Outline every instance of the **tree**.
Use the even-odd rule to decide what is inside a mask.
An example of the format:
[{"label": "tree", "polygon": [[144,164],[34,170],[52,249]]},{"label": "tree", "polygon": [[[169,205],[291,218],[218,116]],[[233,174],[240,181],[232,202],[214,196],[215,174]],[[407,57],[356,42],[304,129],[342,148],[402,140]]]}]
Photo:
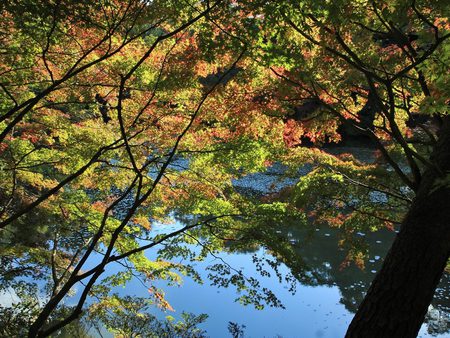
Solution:
[{"label": "tree", "polygon": [[[228,228],[230,223],[244,223],[241,214],[246,205],[237,208],[232,203],[243,199],[230,189],[230,181],[245,160],[247,170],[262,170],[271,152],[256,141],[256,135],[263,135],[262,130],[227,132],[231,126],[217,130],[212,121],[222,102],[221,89],[236,71],[246,49],[243,44],[238,52],[228,53],[214,82],[205,86],[198,79],[207,74],[209,65],[197,56],[202,53],[196,42],[196,30],[206,15],[214,12],[222,2],[211,3],[147,2],[129,0],[92,4],[68,1],[37,4],[32,1],[18,1],[2,6],[2,27],[5,57],[2,64],[2,146],[1,153],[3,186],[1,191],[2,265],[2,289],[8,291],[13,290],[20,301],[4,312],[9,319],[19,317],[30,329],[12,324],[8,332],[22,334],[26,328],[30,337],[47,336],[76,325],[89,308],[89,298],[105,304],[113,304],[116,296],[109,294],[112,288],[137,276],[149,286],[149,296],[160,308],[171,309],[162,292],[151,285],[154,279],[165,279],[178,284],[180,273],[197,276],[191,267],[165,261],[162,255],[155,261],[144,256],[145,251],[197,227]],[[174,209],[191,211],[197,218],[181,229],[157,236],[152,233],[152,223],[162,220]],[[226,169],[218,183],[216,171],[204,172],[204,155],[216,155]],[[116,261],[127,268],[116,276],[104,276],[105,268]],[[63,305],[75,288],[81,290],[75,306]],[[180,155],[191,161],[190,172],[175,162]],[[164,325],[149,317],[148,321],[162,329]],[[25,296],[24,288],[30,288],[31,304]],[[24,286],[18,280],[23,277],[31,277]],[[203,203],[213,196],[218,196],[213,203]],[[104,324],[108,317],[96,312]],[[230,147],[224,147],[223,137],[227,137]],[[184,330],[181,323],[174,328]]]},{"label": "tree", "polygon": [[[448,200],[448,90],[445,86],[448,57],[448,20],[445,16],[445,4],[438,1],[418,4],[401,1],[371,4],[246,1],[103,1],[99,2],[47,1],[40,3],[24,0],[2,5],[2,35],[0,149],[2,187],[0,191],[2,239],[2,277],[5,287],[25,288],[16,284],[16,277],[27,275],[48,280],[49,286],[43,307],[36,302],[23,314],[30,324],[29,337],[47,336],[76,321],[84,312],[89,297],[101,304],[118,304],[110,290],[137,275],[149,284],[154,303],[170,309],[161,292],[151,286],[153,279],[166,278],[175,283],[180,279],[174,270],[197,277],[192,268],[169,262],[176,255],[192,256],[178,242],[196,243],[200,237],[205,245],[199,258],[238,239],[263,236],[265,223],[291,216],[304,220],[310,216],[343,229],[343,243],[350,249],[345,263],[364,264],[364,251],[353,248],[355,232],[362,227],[391,227],[402,222],[398,238],[349,329],[348,336],[412,336],[417,332],[449,254],[446,206]],[[230,181],[247,173],[261,171],[277,160],[289,166],[288,174],[297,175],[298,167],[310,162],[313,168],[293,189],[259,199],[240,193]],[[369,164],[349,156],[336,157],[302,145],[331,143],[357,137],[380,152],[378,162]],[[154,238],[151,232],[153,225],[173,213],[193,215],[185,227]],[[274,294],[249,292],[242,301],[260,306],[259,300],[278,305]],[[241,290],[258,285],[238,274],[228,280],[217,278],[218,283],[234,282]],[[73,287],[81,287],[79,302],[70,309],[62,305]],[[148,260],[143,251],[168,243],[156,261]],[[125,265],[125,272],[102,278],[108,266],[117,262]],[[382,194],[384,202],[376,204],[368,191]],[[143,303],[121,300],[133,311]],[[97,313],[105,323],[113,320],[101,311]],[[280,246],[280,254],[291,255],[289,248]],[[93,266],[89,264],[95,255],[102,256]],[[392,310],[408,306],[408,311],[396,313]],[[219,275],[230,267],[218,267]],[[415,312],[409,310],[412,301]]]},{"label": "tree", "polygon": [[[177,89],[173,77],[188,75],[180,68],[165,72],[166,67],[174,67],[167,57],[183,53],[189,41],[188,29],[220,3],[206,4],[199,8],[167,2],[151,3],[130,0],[91,4],[67,1],[39,3],[20,1],[2,6],[2,26],[5,58],[2,65],[2,167],[2,181],[9,182],[2,187],[2,222],[3,234],[10,244],[3,247],[4,287],[15,287],[14,277],[39,270],[44,277],[50,269],[51,287],[43,307],[38,306],[23,314],[30,323],[29,337],[48,336],[80,317],[87,297],[99,293],[91,290],[107,264],[132,256],[133,267],[151,279],[159,277],[176,280],[177,276],[169,270],[177,265],[161,262],[150,262],[141,251],[181,232],[176,232],[145,246],[138,246],[137,237],[150,233],[147,211],[154,208],[153,217],[158,217],[159,182],[163,180],[183,138],[194,122],[207,97],[214,91],[216,85],[205,92],[179,92],[193,100],[184,106],[185,114],[166,114],[167,106],[163,96],[158,100],[154,99],[159,86],[167,88],[164,94],[174,100]],[[69,295],[74,286],[83,286],[78,305],[62,310],[62,300]],[[101,250],[104,258],[94,267],[86,270],[85,264],[92,255]],[[164,305],[162,296],[156,289],[153,296]],[[128,202],[120,214],[119,205]],[[20,46],[26,46],[27,50],[19,51]],[[127,85],[133,78],[133,88]],[[19,20],[19,12],[25,19]]]},{"label": "tree", "polygon": [[[247,2],[240,9],[240,17],[251,18],[252,31],[237,34],[247,27],[241,22],[231,23],[236,35],[248,37],[259,43],[263,52],[256,52],[274,73],[294,87],[284,98],[302,102],[288,118],[289,144],[300,144],[305,136],[315,142],[332,141],[349,133],[332,127],[338,125],[328,122],[335,120],[350,127],[353,134],[366,135],[379,150],[384,159],[403,182],[402,190],[413,192],[414,197],[393,246],[349,328],[347,337],[396,336],[412,337],[417,334],[450,253],[447,206],[449,190],[447,183],[449,120],[447,116],[448,91],[440,85],[448,80],[443,66],[448,58],[448,21],[439,2],[428,3],[400,2],[315,4],[310,2],[273,4]],[[408,126],[418,126],[423,130],[417,144],[411,136]],[[359,181],[335,171],[335,179]],[[410,198],[400,190],[392,192],[405,201]],[[401,159],[395,159],[393,151],[401,152]],[[364,108],[360,108],[357,102],[366,99]],[[426,120],[432,121],[431,125],[422,123]],[[384,190],[380,185],[374,189]]]}]

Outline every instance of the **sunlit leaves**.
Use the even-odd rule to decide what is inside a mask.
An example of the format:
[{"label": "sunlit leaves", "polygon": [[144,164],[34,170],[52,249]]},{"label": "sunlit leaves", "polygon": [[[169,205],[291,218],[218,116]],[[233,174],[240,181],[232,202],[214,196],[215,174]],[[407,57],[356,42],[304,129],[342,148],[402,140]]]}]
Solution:
[{"label": "sunlit leaves", "polygon": [[205,337],[203,330],[196,327],[207,319],[207,315],[203,314],[196,316],[192,314],[182,313],[182,321],[176,322],[173,318],[168,316],[166,320],[160,320],[148,312],[152,303],[145,298],[131,297],[121,297],[114,295],[104,299],[92,308],[89,315],[95,318],[100,318],[107,328],[113,332],[119,337],[169,337],[173,336],[182,337]]},{"label": "sunlit leaves", "polygon": [[[177,257],[199,261],[222,250],[255,250],[262,245],[293,268],[295,278],[315,284],[317,275],[308,275],[291,242],[281,234],[284,223],[294,220],[299,228],[308,228],[313,223],[330,225],[342,231],[340,245],[349,252],[343,266],[352,261],[362,268],[367,248],[355,236],[361,230],[391,229],[400,220],[413,194],[407,183],[425,167],[436,132],[433,125],[422,125],[422,133],[411,127],[410,118],[448,113],[448,44],[439,40],[449,29],[442,1],[423,3],[417,8],[405,1],[367,3],[363,1],[313,2],[222,1],[205,17],[174,34],[170,33],[214,4],[210,2],[157,1],[37,2],[25,0],[3,5],[0,23],[2,47],[0,105],[4,139],[0,145],[1,220],[15,219],[6,227],[5,242],[0,249],[7,258],[7,268],[27,267],[25,277],[35,268],[35,276],[49,282],[45,294],[57,293],[66,282],[95,273],[86,266],[75,268],[85,255],[106,260],[93,265],[102,271],[110,263],[122,263],[123,271],[99,281],[89,296],[102,298],[93,308],[112,331],[127,337],[132,323],[173,332],[187,332],[192,327],[170,322],[160,323],[144,311],[151,304],[139,299],[121,299],[109,292],[136,277],[142,278],[154,301],[167,310],[171,308],[153,282],[160,278],[179,285],[182,273],[201,281],[191,266],[172,262]],[[212,281],[221,286],[233,285],[242,293],[241,302],[262,308],[265,303],[280,305],[273,293],[225,265],[212,267]],[[346,153],[332,154],[302,145],[320,146],[360,135],[375,140],[388,164],[371,148],[362,160]],[[237,180],[271,169],[274,164],[281,167],[269,191],[248,192],[238,188]],[[174,230],[169,224],[179,220],[193,227],[163,243],[156,257],[138,249],[156,243]],[[302,116],[302,105],[316,102],[316,107]],[[54,318],[67,315],[72,308],[59,307]],[[277,190],[277,184],[288,177],[289,185]],[[205,317],[185,317],[185,321],[201,322]],[[403,182],[392,175],[393,171],[404,173]],[[365,106],[374,116],[360,115]],[[105,310],[108,306],[115,310],[112,318]],[[264,261],[276,271],[277,262]]]}]

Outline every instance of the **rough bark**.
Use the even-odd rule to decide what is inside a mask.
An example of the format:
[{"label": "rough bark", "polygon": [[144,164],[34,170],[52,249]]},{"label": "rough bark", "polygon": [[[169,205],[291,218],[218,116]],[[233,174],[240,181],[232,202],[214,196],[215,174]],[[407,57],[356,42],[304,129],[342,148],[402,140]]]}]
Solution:
[{"label": "rough bark", "polygon": [[376,276],[348,329],[346,337],[384,337],[388,338],[397,337],[416,337],[443,272],[450,253],[450,119],[446,118],[440,132],[439,139],[430,160],[439,168],[428,168],[425,172],[415,199],[401,226],[400,230],[379,272]]}]

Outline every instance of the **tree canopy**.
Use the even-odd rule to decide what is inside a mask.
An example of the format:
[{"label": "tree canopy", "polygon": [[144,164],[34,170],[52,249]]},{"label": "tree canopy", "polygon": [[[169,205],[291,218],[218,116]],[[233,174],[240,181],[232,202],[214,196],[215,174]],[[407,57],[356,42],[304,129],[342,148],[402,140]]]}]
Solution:
[{"label": "tree canopy", "polygon": [[[147,336],[156,331],[168,335],[201,336],[205,333],[194,327],[206,317],[186,314],[182,323],[162,322],[144,312],[150,305],[171,308],[153,281],[163,279],[179,284],[181,274],[200,279],[192,265],[175,263],[174,256],[202,260],[208,253],[263,241],[283,260],[294,255],[288,243],[279,240],[273,228],[288,218],[306,227],[311,223],[327,224],[340,230],[340,245],[347,251],[342,267],[354,264],[363,268],[367,250],[356,234],[362,230],[392,229],[401,226],[399,239],[407,238],[388,257],[406,256],[399,266],[412,259],[409,250],[429,253],[428,261],[411,264],[433,266],[433,270],[397,271],[407,278],[430,279],[413,325],[401,332],[416,334],[449,255],[448,173],[450,169],[448,105],[449,97],[448,74],[450,25],[446,1],[262,1],[258,0],[174,1],[108,0],[96,1],[42,1],[16,0],[0,5],[0,90],[0,242],[1,289],[13,290],[19,300],[13,307],[1,307],[4,335],[50,336],[61,330],[83,330],[76,325],[82,316],[123,336]],[[276,296],[234,271],[217,266],[214,282],[235,285],[242,291],[242,303],[279,305]],[[295,182],[286,186],[280,183],[262,196],[242,189],[232,182],[246,175],[264,171],[274,165],[283,165],[283,178]],[[149,299],[120,298],[112,289],[138,276],[149,289]],[[359,145],[372,152],[368,159],[345,153],[332,154],[333,145]],[[371,291],[381,290],[398,268],[393,258],[385,261],[396,266],[380,274]],[[378,318],[369,294],[360,309]],[[113,262],[127,267],[115,276],[104,275]],[[174,231],[163,227],[174,219],[183,219],[185,226]],[[79,291],[77,304],[68,307],[64,302],[76,287]],[[149,259],[145,252],[159,249],[156,259]],[[308,279],[302,270],[294,271],[297,279]],[[436,250],[423,246],[419,239],[426,239]],[[189,250],[201,240],[201,252]],[[134,331],[134,327],[145,327],[149,332]]]}]

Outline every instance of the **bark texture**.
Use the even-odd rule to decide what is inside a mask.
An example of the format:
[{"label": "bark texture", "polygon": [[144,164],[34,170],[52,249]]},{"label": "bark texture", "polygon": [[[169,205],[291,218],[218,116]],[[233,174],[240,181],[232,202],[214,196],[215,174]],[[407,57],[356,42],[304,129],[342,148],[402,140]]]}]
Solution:
[{"label": "bark texture", "polygon": [[443,272],[450,253],[450,119],[446,118],[440,132],[439,138],[431,158],[432,163],[438,168],[428,168],[423,175],[416,197],[402,224],[399,232],[383,264],[382,268],[376,276],[348,329],[346,338],[362,337],[366,338],[375,337],[397,338],[406,337],[416,337]]}]

